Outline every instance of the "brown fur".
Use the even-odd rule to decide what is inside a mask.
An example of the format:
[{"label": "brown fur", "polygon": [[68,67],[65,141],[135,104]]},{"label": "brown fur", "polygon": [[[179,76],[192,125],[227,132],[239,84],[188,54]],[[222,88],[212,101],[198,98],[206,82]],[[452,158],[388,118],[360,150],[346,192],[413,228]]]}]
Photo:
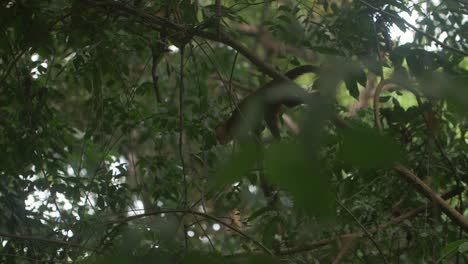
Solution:
[{"label": "brown fur", "polygon": [[[246,133],[245,129],[250,129],[254,131],[261,130],[261,118],[265,121],[268,128],[275,138],[279,138],[280,134],[278,123],[278,115],[282,104],[288,107],[293,107],[304,103],[311,94],[298,86],[284,81],[272,80],[242,100],[229,118],[218,125],[215,130],[216,137],[221,144],[226,144],[236,137]],[[313,72],[318,72],[318,67],[311,65],[303,65],[295,68],[285,73],[285,76],[292,80],[306,73]]]}]

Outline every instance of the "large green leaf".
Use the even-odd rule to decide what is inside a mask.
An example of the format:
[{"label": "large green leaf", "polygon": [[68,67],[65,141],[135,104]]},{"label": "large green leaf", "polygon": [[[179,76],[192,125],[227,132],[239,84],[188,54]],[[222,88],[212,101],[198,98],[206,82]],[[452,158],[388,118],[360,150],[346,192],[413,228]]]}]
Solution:
[{"label": "large green leaf", "polygon": [[239,146],[239,149],[233,154],[231,158],[217,168],[216,175],[212,177],[209,181],[209,189],[218,188],[226,184],[231,184],[242,179],[250,169],[252,169],[255,163],[260,157],[260,150],[258,145],[252,142],[248,143],[245,143]]},{"label": "large green leaf", "polygon": [[394,139],[387,135],[381,135],[373,129],[367,128],[360,128],[356,129],[349,129],[343,132],[343,143],[341,149],[341,155],[344,161],[352,165],[363,168],[379,168],[392,166],[395,162],[399,162],[403,160],[403,149]]},{"label": "large green leaf", "polygon": [[333,207],[334,195],[334,190],[331,184],[330,176],[322,174],[320,166],[314,158],[301,145],[291,142],[284,142],[271,146],[266,153],[266,165],[268,172],[268,179],[273,183],[291,193],[297,208],[306,211],[308,214],[319,217],[327,217],[332,215],[334,211]]},{"label": "large green leaf", "polygon": [[441,256],[437,261],[437,263],[441,263],[443,259],[448,259],[458,253],[463,253],[468,251],[468,241],[467,239],[464,239],[460,240],[454,241],[444,246],[444,247],[441,251]]}]

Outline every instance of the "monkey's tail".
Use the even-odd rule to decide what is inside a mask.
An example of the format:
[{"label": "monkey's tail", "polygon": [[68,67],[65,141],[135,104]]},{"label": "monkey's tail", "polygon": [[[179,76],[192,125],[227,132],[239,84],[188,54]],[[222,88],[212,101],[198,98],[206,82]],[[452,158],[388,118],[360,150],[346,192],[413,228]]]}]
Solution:
[{"label": "monkey's tail", "polygon": [[285,76],[292,80],[306,73],[318,73],[319,71],[319,67],[312,65],[302,65],[292,69],[285,73]]}]

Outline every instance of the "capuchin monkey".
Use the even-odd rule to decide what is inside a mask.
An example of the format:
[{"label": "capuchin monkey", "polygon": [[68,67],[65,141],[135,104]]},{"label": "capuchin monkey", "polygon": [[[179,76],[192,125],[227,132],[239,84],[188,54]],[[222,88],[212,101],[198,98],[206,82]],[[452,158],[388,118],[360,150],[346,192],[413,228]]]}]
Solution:
[{"label": "capuchin monkey", "polygon": [[[229,118],[218,125],[215,130],[217,140],[222,144],[227,144],[233,139],[248,135],[251,130],[257,134],[263,130],[262,121],[264,120],[269,130],[276,139],[280,139],[279,123],[278,119],[281,106],[283,105],[289,108],[302,104],[306,104],[312,97],[318,95],[318,91],[308,92],[292,82],[288,82],[279,80],[272,80],[242,100]],[[292,80],[306,73],[317,73],[319,68],[312,65],[303,65],[295,68],[285,73],[285,76]]]}]

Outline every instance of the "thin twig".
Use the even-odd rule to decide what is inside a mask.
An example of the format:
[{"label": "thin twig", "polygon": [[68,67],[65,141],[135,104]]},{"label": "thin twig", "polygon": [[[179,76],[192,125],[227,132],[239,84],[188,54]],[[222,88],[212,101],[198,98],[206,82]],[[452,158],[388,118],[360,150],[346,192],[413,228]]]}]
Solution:
[{"label": "thin twig", "polygon": [[197,224],[202,231],[205,237],[207,237],[208,240],[211,247],[214,252],[218,252],[217,251],[211,239],[206,232],[206,231],[201,224],[198,218],[194,215]]},{"label": "thin twig", "polygon": [[188,245],[188,229],[186,228],[188,228],[185,224],[184,227],[184,250],[187,252],[189,250]]},{"label": "thin twig", "polygon": [[152,68],[151,72],[153,84],[153,87],[155,92],[156,100],[158,104],[162,102],[162,101],[159,88],[159,82],[158,84],[159,77],[157,73],[157,67],[159,63],[163,56],[165,47],[163,45],[165,44],[156,43],[151,46],[152,58]]},{"label": "thin twig", "polygon": [[[179,103],[179,153],[182,170],[184,195],[183,202],[183,207],[187,209],[188,203],[188,194],[187,181],[184,157],[183,154],[183,137],[184,125],[183,121],[184,103],[184,74],[183,76],[184,70],[184,55],[185,45],[180,48],[180,68],[179,75],[180,75]],[[184,224],[184,234],[185,250],[188,251],[188,236],[186,228],[188,228]],[[181,223],[184,222],[182,218]]]},{"label": "thin twig", "polygon": [[[229,96],[231,100],[231,106],[235,108],[237,104],[236,100],[236,97],[233,97],[230,92],[228,85],[219,70],[219,68],[221,68],[217,62],[212,59],[210,55],[206,52],[202,45],[198,41],[194,39],[194,41],[197,45],[197,46],[207,58],[209,61],[213,66],[216,73],[221,81],[226,92]],[[209,43],[206,42],[206,45],[211,48],[209,44]],[[232,106],[233,103],[234,106]]]},{"label": "thin twig", "polygon": [[183,137],[184,125],[183,121],[184,103],[184,74],[183,76],[184,68],[184,51],[185,47],[183,45],[180,49],[180,75],[179,106],[179,152],[182,169],[183,178],[184,192],[184,208],[188,206],[188,200],[187,180],[185,168],[185,163],[183,155]]},{"label": "thin twig", "polygon": [[[231,69],[231,71],[229,80],[228,85],[229,91],[232,97],[233,91],[232,84],[233,76],[239,52],[236,52]],[[236,103],[237,105],[237,102]]]},{"label": "thin twig", "polygon": [[21,57],[27,52],[28,48],[26,48],[19,53],[17,55],[10,63],[8,66],[6,71],[1,81],[0,80],[0,84],[4,83],[5,79],[6,80],[10,73],[13,68]]},{"label": "thin twig", "polygon": [[353,219],[361,228],[363,232],[367,235],[378,251],[382,258],[384,263],[388,263],[388,262],[383,252],[378,244],[375,240],[372,235],[362,223],[356,217],[347,207],[345,207],[337,198],[336,201]]},{"label": "thin twig", "polygon": [[106,224],[112,224],[117,223],[115,224],[123,223],[150,216],[154,215],[163,214],[171,214],[169,213],[178,214],[176,213],[189,214],[199,216],[211,220],[224,226],[237,233],[247,239],[251,241],[266,253],[270,255],[274,255],[268,248],[251,236],[238,229],[238,228],[221,220],[214,216],[208,214],[195,211],[188,209],[170,209],[166,210],[162,210],[145,213],[140,214],[131,216],[125,218],[111,221]]},{"label": "thin twig", "polygon": [[[70,12],[68,13],[67,13],[58,18],[53,22],[51,23],[53,24],[49,25],[49,31],[52,31],[54,26],[60,22],[71,16],[74,13]],[[75,16],[77,11],[76,9],[75,9],[74,8]]]}]

